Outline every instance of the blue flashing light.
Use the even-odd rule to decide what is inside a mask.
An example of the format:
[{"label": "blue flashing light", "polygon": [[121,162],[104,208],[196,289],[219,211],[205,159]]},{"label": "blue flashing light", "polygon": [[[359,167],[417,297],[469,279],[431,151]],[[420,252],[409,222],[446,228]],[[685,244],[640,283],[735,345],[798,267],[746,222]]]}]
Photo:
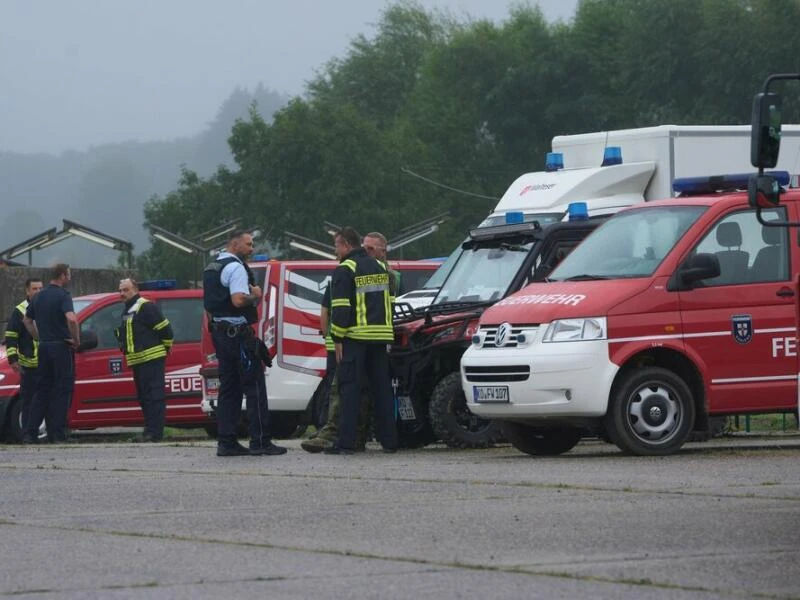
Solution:
[{"label": "blue flashing light", "polygon": [[[677,178],[673,181],[672,187],[674,192],[684,195],[696,195],[730,191],[747,190],[750,178],[754,174],[748,173],[695,177]],[[764,174],[774,177],[780,186],[784,187],[789,184],[791,177],[787,171],[769,171]]]},{"label": "blue flashing light", "polygon": [[588,207],[586,202],[574,202],[569,204],[567,212],[569,221],[577,221],[588,220],[589,217],[588,212]]},{"label": "blue flashing light", "polygon": [[150,280],[139,282],[138,286],[140,291],[167,290],[173,290],[177,288],[177,280],[173,279],[165,279],[161,280]]},{"label": "blue flashing light", "polygon": [[506,224],[518,224],[524,222],[524,214],[521,212],[513,211],[505,213],[505,220]]},{"label": "blue flashing light", "polygon": [[610,146],[605,148],[604,153],[603,161],[601,166],[605,166],[618,165],[623,163],[622,156],[621,147],[617,146]]},{"label": "blue flashing light", "polygon": [[562,153],[554,152],[547,152],[546,156],[545,169],[546,172],[554,172],[564,168],[563,155]]},{"label": "blue flashing light", "polygon": [[269,255],[267,254],[255,254],[251,257],[250,261],[265,261],[269,260]]}]

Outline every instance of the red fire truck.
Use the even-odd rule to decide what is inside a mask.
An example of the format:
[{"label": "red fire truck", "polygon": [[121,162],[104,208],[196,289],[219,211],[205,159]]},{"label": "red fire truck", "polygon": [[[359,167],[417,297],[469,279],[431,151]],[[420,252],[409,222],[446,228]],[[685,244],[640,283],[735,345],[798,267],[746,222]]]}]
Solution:
[{"label": "red fire truck", "polygon": [[[75,362],[76,379],[67,424],[72,429],[89,429],[112,426],[139,426],[143,424],[142,412],[137,401],[132,372],[126,365],[114,334],[121,321],[122,303],[117,293],[105,293],[74,298],[74,307],[80,324],[83,349],[76,353]],[[175,342],[166,362],[167,426],[204,426],[208,420],[200,408],[201,395],[200,360],[200,335],[203,311],[202,290],[143,289],[140,294],[159,305],[165,317],[171,322],[175,337]],[[0,431],[4,441],[20,441],[22,436],[20,427],[19,376],[9,367],[4,347],[0,347]],[[157,282],[154,287],[169,288],[171,283]]]},{"label": "red fire truck", "polygon": [[[273,362],[266,375],[273,434],[277,437],[287,437],[300,425],[310,422],[314,408],[313,401],[326,367],[326,353],[323,339],[319,332],[320,325],[319,318],[322,297],[337,262],[326,260],[299,260],[295,261],[255,261],[250,264],[258,282],[262,282],[263,296],[259,309],[259,321],[254,327],[269,349]],[[212,417],[216,408],[219,382],[216,358],[210,336],[204,324],[202,343],[203,411]],[[423,261],[390,261],[390,267],[400,273],[400,294],[420,288],[442,263]],[[206,424],[209,435],[214,435],[216,423],[212,420]]]}]

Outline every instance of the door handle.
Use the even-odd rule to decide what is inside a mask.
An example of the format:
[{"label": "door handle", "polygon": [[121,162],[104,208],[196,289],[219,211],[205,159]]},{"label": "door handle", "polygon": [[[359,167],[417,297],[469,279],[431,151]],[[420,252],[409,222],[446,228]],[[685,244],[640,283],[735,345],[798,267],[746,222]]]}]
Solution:
[{"label": "door handle", "polygon": [[783,287],[775,294],[779,297],[791,297],[795,295],[794,291],[791,289],[787,287]]}]

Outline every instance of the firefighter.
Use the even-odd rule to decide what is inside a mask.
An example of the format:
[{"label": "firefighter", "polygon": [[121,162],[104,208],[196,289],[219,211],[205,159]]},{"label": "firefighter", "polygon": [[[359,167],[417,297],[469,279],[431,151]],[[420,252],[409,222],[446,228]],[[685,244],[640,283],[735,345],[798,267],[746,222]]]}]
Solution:
[{"label": "firefighter", "polygon": [[27,443],[34,441],[26,436],[31,405],[38,381],[38,342],[33,338],[24,325],[24,319],[27,307],[32,299],[43,287],[43,280],[36,278],[28,278],[25,283],[26,298],[14,308],[8,320],[5,337],[7,359],[11,368],[20,375],[20,384],[19,393],[21,405],[21,430],[23,434],[23,441]]},{"label": "firefighter", "polygon": [[340,265],[335,269],[331,284],[331,334],[334,341],[341,408],[338,436],[333,446],[323,451],[328,454],[351,454],[355,450],[361,385],[365,377],[368,381],[376,420],[377,437],[386,452],[396,452],[397,445],[389,367],[389,358],[386,348],[393,340],[390,287],[390,277],[385,268],[362,248],[359,234],[351,227],[343,227],[335,237],[336,256],[343,256]]},{"label": "firefighter", "polygon": [[[268,404],[264,368],[270,364],[270,358],[262,341],[256,337],[251,325],[257,321],[257,306],[262,296],[261,288],[256,283],[246,261],[253,253],[253,236],[248,232],[236,230],[230,234],[227,246],[204,270],[204,306],[209,315],[209,326],[218,361],[220,386],[217,412],[218,430],[217,456],[262,455],[277,455],[286,453],[286,449],[272,443],[268,422]],[[236,433],[241,416],[242,395],[245,395],[251,447],[243,447],[237,440]]]},{"label": "firefighter", "polygon": [[32,402],[25,437],[28,442],[37,440],[40,423],[46,418],[47,424],[47,437],[49,442],[67,442],[67,417],[74,385],[74,351],[80,346],[80,333],[71,295],[66,289],[71,279],[71,271],[69,265],[61,263],[52,267],[49,285],[36,294],[28,304],[24,324],[29,333],[38,341],[38,382],[35,395]]},{"label": "firefighter", "polygon": [[363,243],[364,248],[368,255],[374,257],[380,262],[390,275],[391,297],[393,303],[395,298],[400,292],[400,273],[390,268],[388,264],[387,255],[387,248],[388,244],[385,236],[379,232],[370,232],[364,236]]},{"label": "firefighter", "polygon": [[128,366],[132,369],[138,398],[144,418],[143,432],[131,440],[137,442],[160,442],[163,437],[166,408],[165,383],[165,364],[166,358],[173,344],[173,332],[169,320],[165,318],[157,304],[140,296],[137,282],[132,278],[120,280],[119,289],[120,297],[124,303],[121,325],[115,332]]}]

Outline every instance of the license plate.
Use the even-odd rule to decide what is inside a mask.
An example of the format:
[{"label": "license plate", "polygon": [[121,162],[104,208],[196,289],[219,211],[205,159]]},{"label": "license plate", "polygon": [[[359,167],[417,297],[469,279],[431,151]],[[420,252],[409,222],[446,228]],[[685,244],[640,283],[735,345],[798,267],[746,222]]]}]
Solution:
[{"label": "license plate", "polygon": [[398,411],[400,419],[404,421],[412,421],[416,420],[416,416],[410,396],[397,396],[398,406]]},{"label": "license plate", "polygon": [[476,403],[501,402],[509,402],[509,390],[508,386],[473,386],[473,398]]}]

